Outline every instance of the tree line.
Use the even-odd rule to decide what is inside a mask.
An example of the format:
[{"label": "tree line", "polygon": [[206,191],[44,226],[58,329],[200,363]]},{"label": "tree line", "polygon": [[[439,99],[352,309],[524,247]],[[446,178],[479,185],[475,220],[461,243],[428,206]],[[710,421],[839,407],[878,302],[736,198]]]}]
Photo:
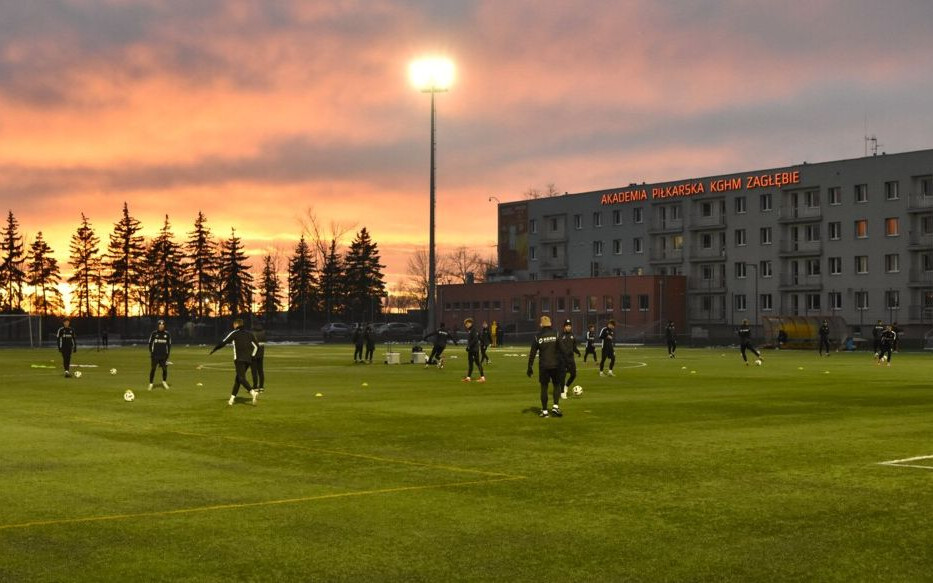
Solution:
[{"label": "tree line", "polygon": [[44,315],[64,313],[65,304],[60,285],[66,281],[70,286],[71,313],[76,316],[115,317],[137,315],[165,317],[176,316],[193,318],[255,314],[269,321],[285,311],[291,321],[303,324],[313,320],[343,317],[353,320],[374,319],[381,314],[386,290],[379,249],[364,226],[343,253],[337,244],[342,233],[325,241],[316,225],[310,242],[303,233],[287,261],[287,281],[281,281],[278,255],[264,254],[257,282],[241,239],[233,228],[227,238],[215,238],[200,210],[185,240],[177,240],[167,214],[157,235],[148,240],[141,234],[142,226],[124,203],[121,217],[114,225],[105,248],[89,218],[83,212],[76,230],[69,240],[69,261],[73,272],[64,282],[53,250],[39,231],[27,249],[16,218],[11,210],[0,236],[0,312],[21,314],[28,309]]}]

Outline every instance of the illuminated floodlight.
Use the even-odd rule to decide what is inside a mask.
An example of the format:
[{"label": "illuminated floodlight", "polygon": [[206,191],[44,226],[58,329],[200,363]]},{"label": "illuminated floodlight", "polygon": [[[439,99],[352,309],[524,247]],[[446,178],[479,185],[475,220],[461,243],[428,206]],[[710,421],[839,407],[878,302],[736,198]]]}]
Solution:
[{"label": "illuminated floodlight", "polygon": [[413,85],[423,92],[440,92],[447,91],[453,83],[454,77],[454,64],[448,59],[436,57],[420,59],[412,62],[409,67],[409,76]]}]

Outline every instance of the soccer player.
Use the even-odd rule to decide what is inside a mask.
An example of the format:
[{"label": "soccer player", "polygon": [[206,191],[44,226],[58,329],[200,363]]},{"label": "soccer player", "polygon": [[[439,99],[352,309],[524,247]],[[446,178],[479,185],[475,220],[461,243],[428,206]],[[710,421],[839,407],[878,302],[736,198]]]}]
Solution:
[{"label": "soccer player", "polygon": [[597,360],[597,356],[595,344],[597,339],[597,337],[594,324],[590,324],[586,333],[585,338],[586,345],[583,358],[583,362],[586,363],[588,355],[592,354],[595,363]]},{"label": "soccer player", "polygon": [[819,337],[819,353],[821,357],[825,346],[826,356],[830,356],[830,349],[829,338],[830,330],[828,321],[824,319],[818,331]]},{"label": "soccer player", "polygon": [[243,328],[243,320],[238,318],[233,321],[233,330],[211,350],[210,354],[229,344],[233,345],[235,371],[236,375],[228,405],[233,405],[237,394],[241,385],[247,388],[252,399],[252,404],[256,404],[259,394],[250,384],[245,375],[251,365],[252,359],[258,351],[258,346],[255,341],[252,334]]},{"label": "soccer player", "polygon": [[893,352],[899,352],[899,344],[902,330],[896,321],[892,323],[891,328],[895,334],[895,338],[893,342]]},{"label": "soccer player", "polygon": [[67,379],[71,377],[70,367],[71,355],[77,351],[76,338],[75,332],[70,325],[70,319],[66,318],[57,332],[57,340],[58,348],[62,356],[63,361],[64,375]]},{"label": "soccer player", "polygon": [[352,334],[352,341],[355,347],[354,352],[354,363],[360,363],[364,362],[363,357],[364,338],[363,333],[362,324],[357,323]]},{"label": "soccer player", "polygon": [[444,360],[442,355],[447,345],[451,340],[456,345],[456,340],[446,329],[446,325],[442,322],[438,329],[424,336],[423,340],[426,341],[431,337],[435,338],[431,353],[425,365],[426,368],[431,365],[435,365],[441,369],[444,367]]},{"label": "soccer player", "polygon": [[875,359],[880,358],[880,350],[881,336],[885,329],[883,322],[879,319],[876,324],[872,329],[873,345],[873,352]]},{"label": "soccer player", "polygon": [[892,325],[887,325],[881,333],[880,340],[877,364],[881,364],[883,362],[887,361],[887,366],[891,366],[891,361],[893,353],[893,348],[897,339],[897,334],[894,330]]},{"label": "soccer player", "polygon": [[480,377],[476,382],[484,383],[486,381],[480,356],[480,346],[481,344],[480,335],[473,322],[473,318],[468,318],[464,321],[464,325],[468,333],[467,345],[468,361],[468,370],[467,374],[463,379],[464,382],[471,382],[472,378],[474,364],[477,366]]},{"label": "soccer player", "polygon": [[366,348],[365,360],[370,364],[372,364],[376,344],[374,332],[371,325],[367,325],[364,332],[363,336]]},{"label": "soccer player", "polygon": [[574,355],[580,356],[580,354],[575,337],[572,332],[572,321],[568,319],[564,323],[562,332],[558,338],[558,345],[559,355],[561,362],[561,376],[563,379],[563,391],[560,397],[566,400],[569,386],[574,382],[577,373],[575,359]]},{"label": "soccer player", "polygon": [[548,417],[548,390],[549,384],[553,384],[553,406],[550,414],[556,417],[562,417],[562,413],[559,407],[559,402],[563,386],[563,381],[561,371],[561,359],[558,346],[558,337],[551,326],[551,319],[547,316],[541,316],[540,321],[540,331],[533,340],[529,354],[527,373],[529,379],[533,374],[533,366],[536,355],[540,352],[539,369],[539,377],[541,401],[541,408],[540,417]]},{"label": "soccer player", "polygon": [[481,361],[487,365],[491,362],[487,354],[487,349],[492,343],[492,339],[490,329],[488,324],[485,320],[482,325],[481,336]]},{"label": "soccer player", "polygon": [[740,339],[740,349],[743,360],[748,367],[748,364],[746,352],[750,351],[755,354],[758,359],[761,359],[761,354],[754,346],[751,341],[751,330],[748,319],[744,319],[737,331]]},{"label": "soccer player", "polygon": [[253,337],[258,348],[255,355],[252,359],[251,364],[251,369],[253,385],[258,392],[264,392],[264,354],[267,337],[264,329],[261,324],[257,324],[253,330]]},{"label": "soccer player", "polygon": [[[599,368],[599,372],[600,376],[614,376],[613,368],[615,363],[614,342],[614,337],[615,321],[610,319],[600,332],[598,338],[602,341],[601,354],[601,358]],[[609,362],[608,371],[604,372],[605,363],[608,358]]]},{"label": "soccer player", "polygon": [[676,339],[676,334],[674,322],[670,319],[665,329],[666,341],[669,358],[675,358],[675,354],[677,346]]},{"label": "soccer player", "polygon": [[151,366],[149,376],[149,381],[148,390],[152,391],[155,372],[157,367],[161,367],[162,371],[162,386],[165,390],[170,388],[167,382],[167,362],[170,355],[171,347],[171,337],[163,320],[159,320],[156,330],[151,333],[148,344],[150,354]]}]

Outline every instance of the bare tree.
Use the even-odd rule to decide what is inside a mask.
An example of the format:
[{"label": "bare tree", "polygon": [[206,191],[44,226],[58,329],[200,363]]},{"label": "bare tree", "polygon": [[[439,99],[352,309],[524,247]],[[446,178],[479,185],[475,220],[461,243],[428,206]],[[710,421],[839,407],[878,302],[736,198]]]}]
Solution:
[{"label": "bare tree", "polygon": [[460,246],[445,256],[445,259],[449,274],[454,283],[467,283],[469,277],[474,277],[474,282],[479,273],[484,271],[484,266],[482,257],[477,253],[464,246]]},{"label": "bare tree", "polygon": [[556,187],[555,183],[550,182],[542,189],[535,187],[529,187],[522,195],[527,199],[534,199],[554,197],[562,194]]},{"label": "bare tree", "polygon": [[346,225],[332,220],[326,228],[311,206],[306,210],[305,217],[299,221],[303,231],[312,245],[316,256],[315,261],[317,265],[323,266],[329,253],[332,241],[340,245],[345,236],[356,228],[357,223]]}]

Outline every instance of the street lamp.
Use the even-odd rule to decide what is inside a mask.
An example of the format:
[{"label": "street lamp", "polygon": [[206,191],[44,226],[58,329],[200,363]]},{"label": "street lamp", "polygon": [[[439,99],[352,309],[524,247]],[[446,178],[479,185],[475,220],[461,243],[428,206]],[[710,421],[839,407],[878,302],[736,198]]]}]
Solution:
[{"label": "street lamp", "polygon": [[435,184],[436,118],[435,93],[448,91],[454,76],[454,67],[451,61],[441,58],[427,58],[412,62],[409,68],[410,79],[414,86],[423,93],[430,93],[431,97],[430,124],[430,186],[429,219],[429,247],[428,292],[427,304],[428,312],[427,330],[433,330],[436,326],[436,267],[435,244]]}]

